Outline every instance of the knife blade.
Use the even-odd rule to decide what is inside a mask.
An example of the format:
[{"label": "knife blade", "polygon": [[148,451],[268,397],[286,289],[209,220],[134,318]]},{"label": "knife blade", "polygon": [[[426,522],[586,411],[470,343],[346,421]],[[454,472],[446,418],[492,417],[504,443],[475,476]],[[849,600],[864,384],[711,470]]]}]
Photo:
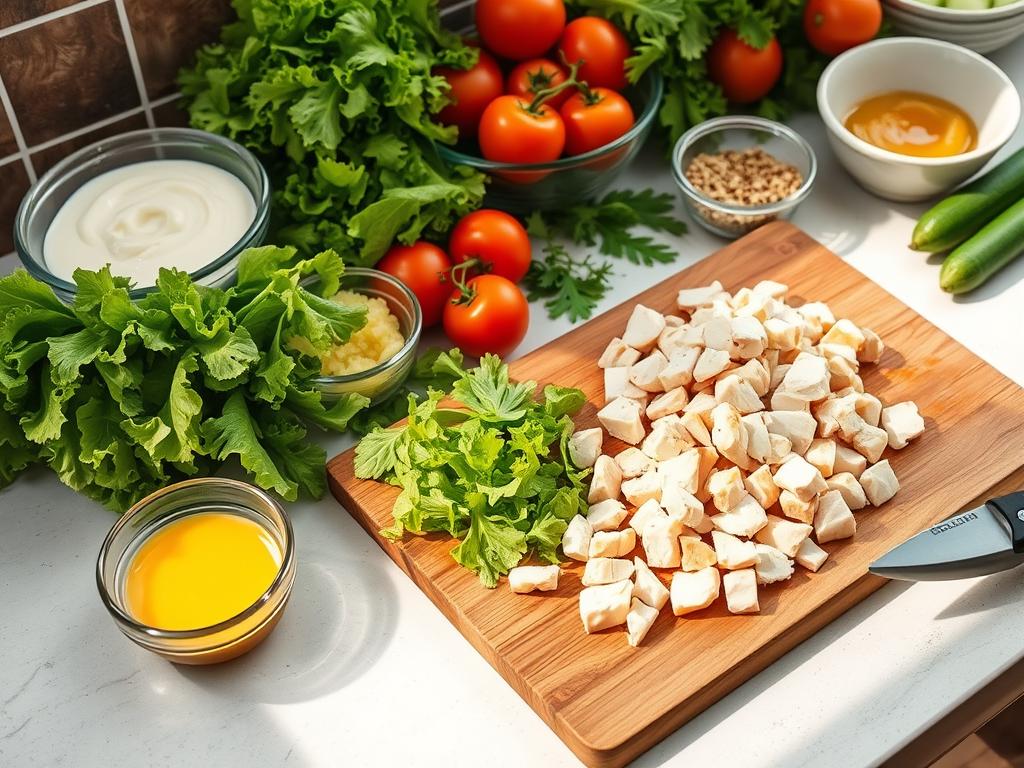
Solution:
[{"label": "knife blade", "polygon": [[920,581],[960,579],[990,574],[1024,565],[1024,492],[1017,492],[985,502],[982,506],[957,514],[918,534],[892,550],[868,567],[870,572],[887,578]]}]

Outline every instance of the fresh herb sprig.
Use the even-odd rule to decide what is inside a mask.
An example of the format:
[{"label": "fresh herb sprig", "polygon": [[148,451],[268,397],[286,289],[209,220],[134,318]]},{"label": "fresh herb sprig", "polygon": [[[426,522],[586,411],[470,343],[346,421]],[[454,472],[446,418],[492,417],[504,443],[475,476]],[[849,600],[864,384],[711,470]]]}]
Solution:
[{"label": "fresh herb sprig", "polygon": [[564,315],[572,322],[588,318],[592,315],[598,303],[609,290],[612,265],[608,261],[596,265],[590,256],[575,260],[562,245],[550,241],[544,248],[544,258],[533,261],[524,282],[528,290],[528,300],[534,301],[543,299],[550,318],[554,319]]}]

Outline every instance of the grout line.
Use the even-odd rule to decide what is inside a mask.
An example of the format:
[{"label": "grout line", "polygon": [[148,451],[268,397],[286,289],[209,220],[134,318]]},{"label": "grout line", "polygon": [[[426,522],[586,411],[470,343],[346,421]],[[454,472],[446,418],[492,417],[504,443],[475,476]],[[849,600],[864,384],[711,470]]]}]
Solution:
[{"label": "grout line", "polygon": [[182,96],[182,92],[175,92],[175,93],[150,101],[150,107],[153,108],[159,107],[179,100]]},{"label": "grout line", "polygon": [[23,157],[22,153],[15,153],[0,160],[0,167],[1,167],[10,163],[23,161]]},{"label": "grout line", "polygon": [[26,142],[5,85],[2,78],[0,78],[0,102],[5,112],[13,133],[19,152],[18,154],[23,161],[30,183],[34,184],[37,178],[34,168],[28,155]]},{"label": "grout line", "polygon": [[58,19],[106,2],[108,0],[82,0],[82,2],[20,22],[16,24],[0,29],[0,38],[8,36],[53,20]]},{"label": "grout line", "polygon": [[26,152],[30,154],[42,150],[44,150],[72,139],[78,138],[88,133],[119,121],[133,116],[142,112],[144,107],[136,107],[132,109],[95,122],[83,127],[30,147],[26,148]]},{"label": "grout line", "polygon": [[152,106],[149,100],[140,62],[126,10],[124,6],[124,0],[113,0],[118,15],[128,54],[135,80],[141,105],[145,112],[148,128],[156,128],[152,110]]}]

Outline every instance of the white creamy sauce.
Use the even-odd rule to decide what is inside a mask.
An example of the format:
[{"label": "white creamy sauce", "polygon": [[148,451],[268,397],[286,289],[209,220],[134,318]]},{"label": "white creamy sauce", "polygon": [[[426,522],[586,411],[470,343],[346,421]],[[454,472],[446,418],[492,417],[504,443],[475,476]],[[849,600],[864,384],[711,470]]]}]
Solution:
[{"label": "white creamy sauce", "polygon": [[96,270],[109,263],[113,274],[131,278],[137,287],[153,287],[161,267],[172,267],[192,273],[218,259],[238,241],[256,217],[256,203],[246,186],[230,172],[206,163],[189,160],[158,160],[137,163],[112,170],[92,179],[75,191],[58,211],[44,237],[43,256],[47,268],[57,277],[70,281],[76,268]]}]

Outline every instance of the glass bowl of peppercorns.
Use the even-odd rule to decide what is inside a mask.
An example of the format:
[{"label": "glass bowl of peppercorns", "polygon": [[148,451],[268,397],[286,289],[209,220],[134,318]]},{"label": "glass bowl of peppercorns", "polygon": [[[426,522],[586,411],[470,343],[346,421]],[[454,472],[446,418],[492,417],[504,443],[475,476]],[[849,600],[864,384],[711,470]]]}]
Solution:
[{"label": "glass bowl of peppercorns", "polygon": [[799,134],[781,123],[753,116],[728,116],[710,120],[691,128],[676,142],[672,157],[672,172],[687,209],[694,221],[708,230],[723,237],[734,239],[772,221],[789,218],[810,192],[815,179],[817,163],[813,149]]}]

